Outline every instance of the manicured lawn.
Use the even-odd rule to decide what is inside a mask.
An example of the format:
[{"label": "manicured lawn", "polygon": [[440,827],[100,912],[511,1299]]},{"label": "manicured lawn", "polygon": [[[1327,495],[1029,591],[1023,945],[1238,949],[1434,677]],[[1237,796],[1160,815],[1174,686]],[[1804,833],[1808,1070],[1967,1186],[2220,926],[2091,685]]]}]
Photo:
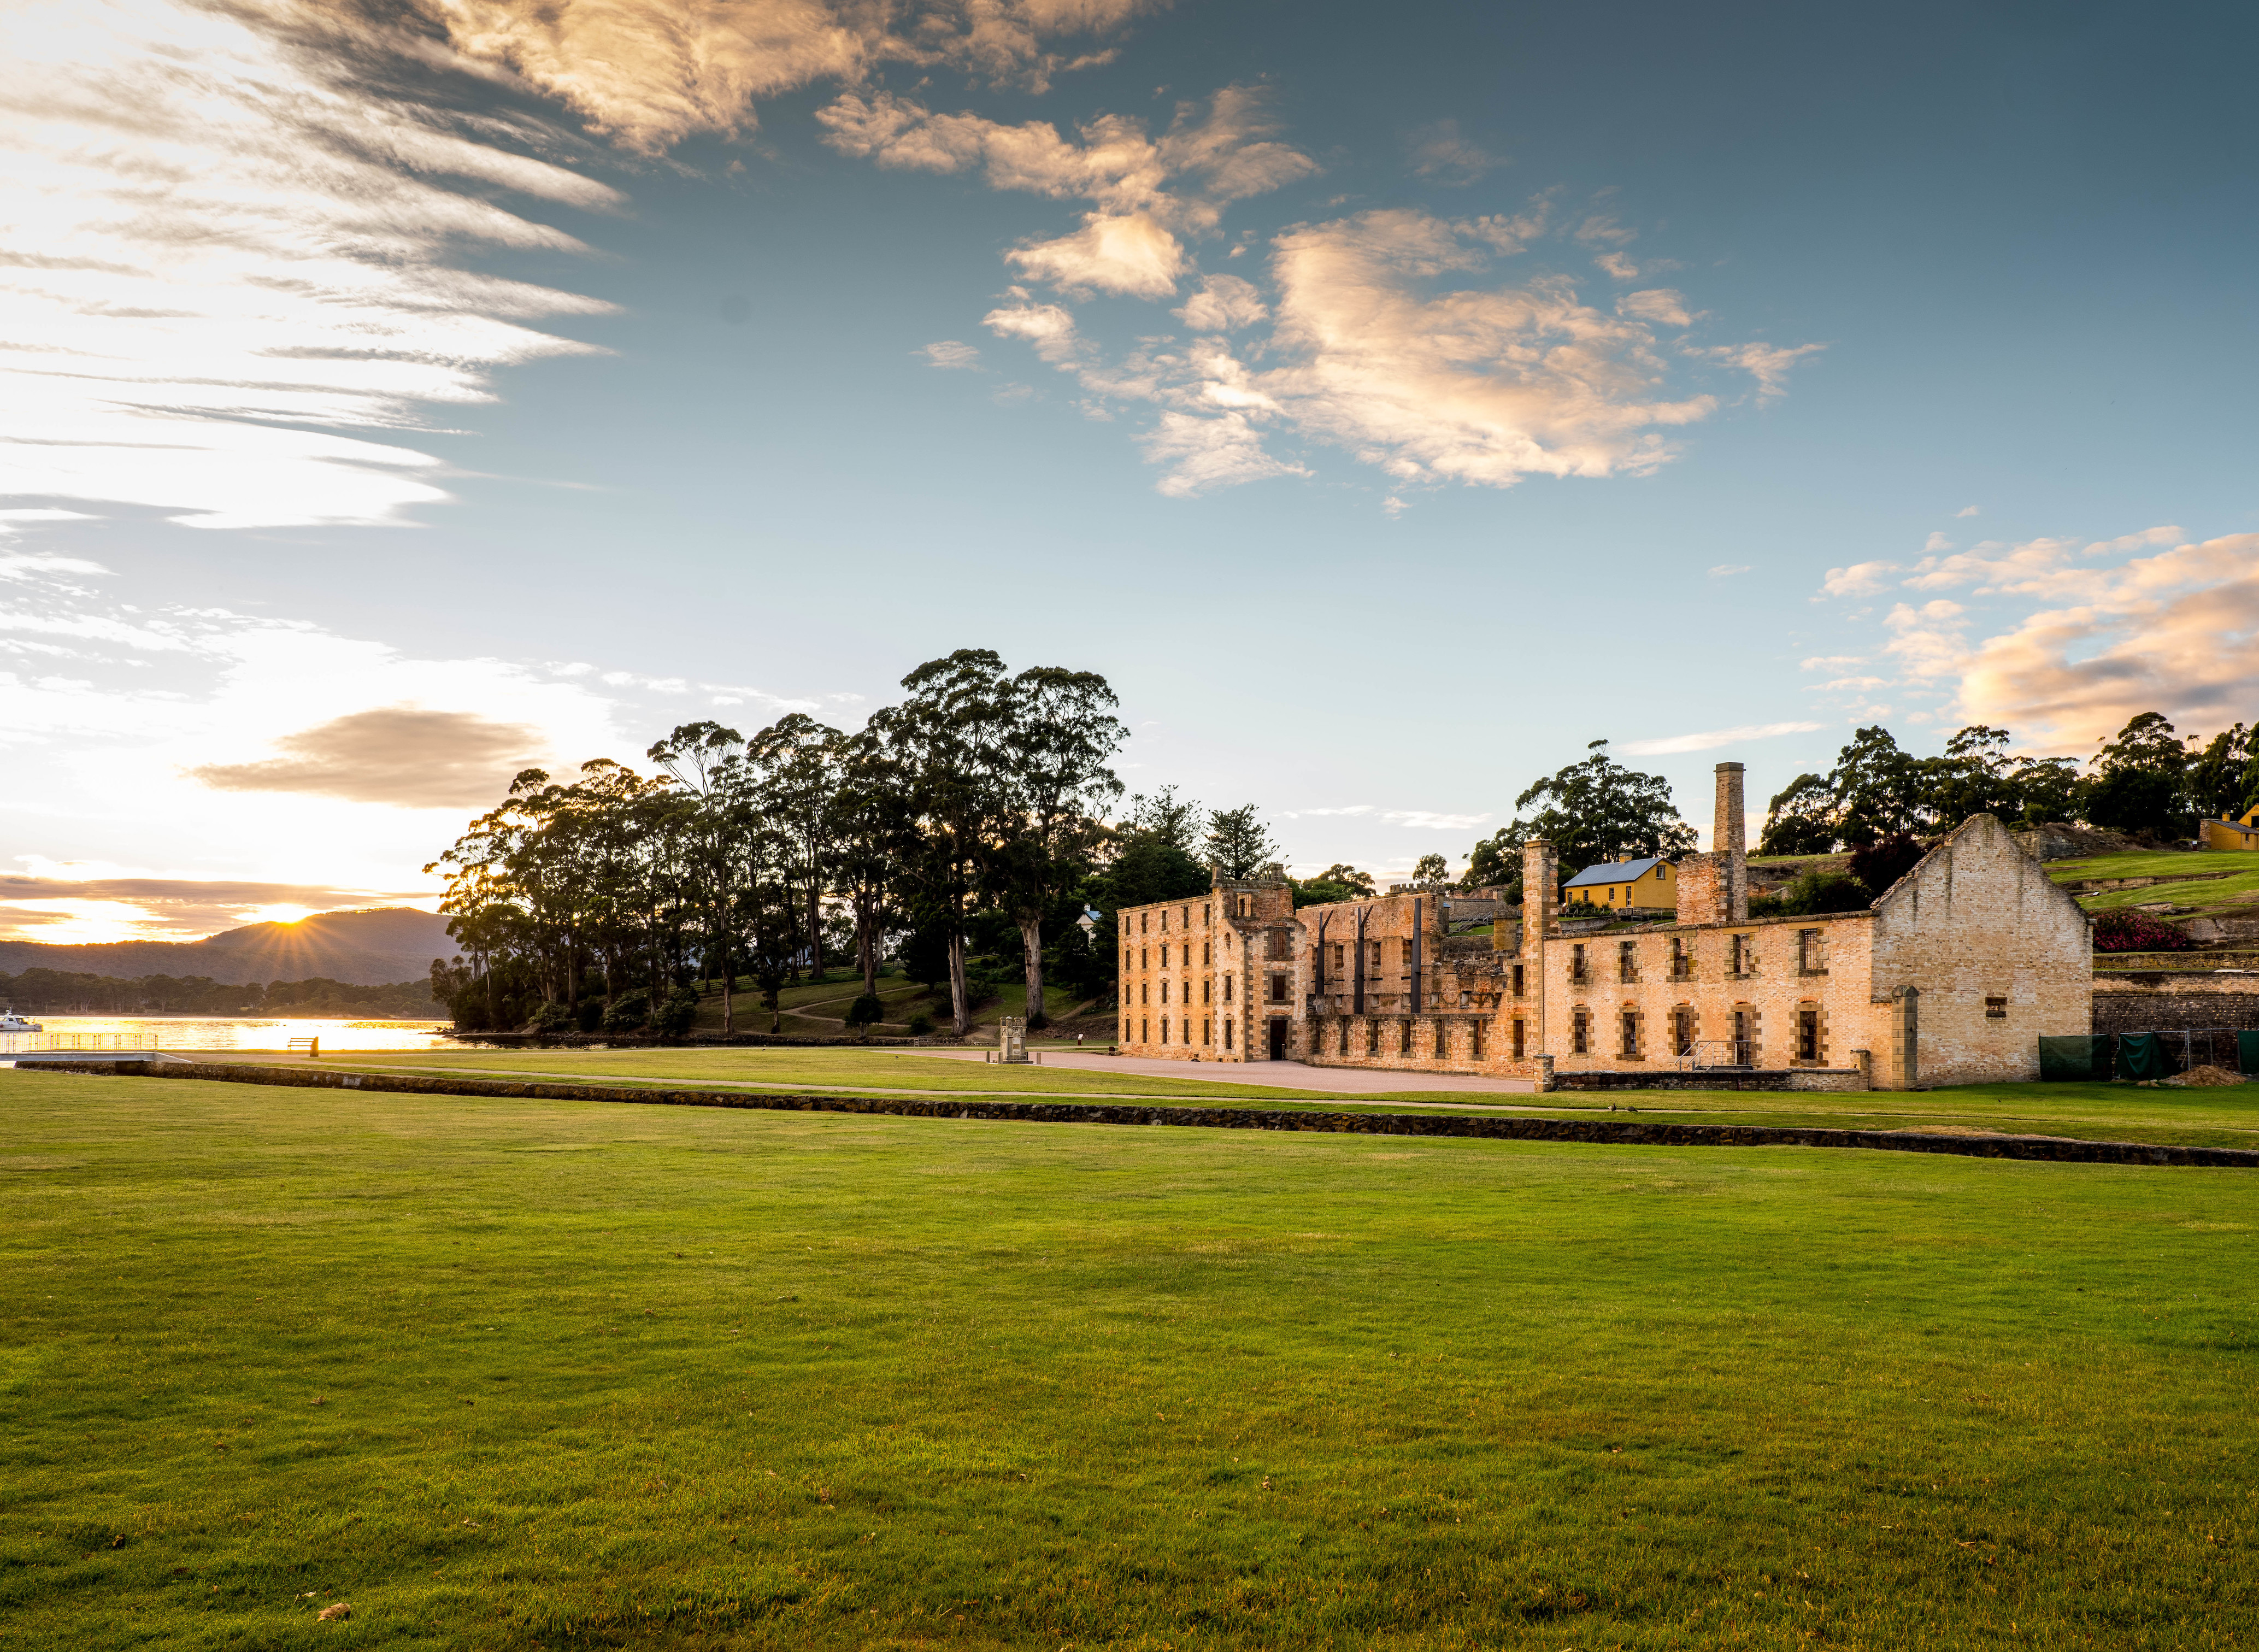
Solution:
[{"label": "manicured lawn", "polygon": [[2048,863],[2049,875],[2057,882],[2096,879],[2155,877],[2177,879],[2133,889],[2104,891],[2079,897],[2081,906],[2093,913],[2149,902],[2170,901],[2206,913],[2245,908],[2259,894],[2259,852],[2231,851],[2177,852],[2150,851]]},{"label": "manicured lawn", "polygon": [[[837,1036],[847,1030],[843,1017],[863,989],[859,973],[834,972],[826,982],[793,985],[780,991],[780,1030],[788,1036]],[[902,1036],[911,1017],[921,1013],[944,1027],[950,1018],[948,994],[930,994],[923,984],[881,972],[878,991],[888,1018],[873,1029],[882,1036]],[[1015,982],[975,1010],[973,1024],[994,1029],[1001,1016],[1022,1015],[1026,1000],[1025,985]],[[768,1031],[772,1018],[750,981],[741,981],[733,1008],[737,1031]],[[723,1029],[722,1000],[717,987],[703,993],[695,1029],[702,1033],[719,1033]],[[1047,986],[1044,997],[1048,1015],[1055,1020],[1072,1015],[1084,1001],[1069,993]]]},{"label": "manicured lawn", "polygon": [[2249,1172],[2086,1167],[1797,1150],[1615,1150],[1368,1137],[1033,1126],[427,1098],[0,1072],[0,1646],[17,1648],[569,1647],[2217,1648],[2248,1646],[2259,1615],[2259,1315],[2251,1300],[2259,1184]]},{"label": "manicured lawn", "polygon": [[1053,1066],[1008,1067],[881,1050],[769,1049],[703,1050],[391,1052],[323,1058],[324,1067],[514,1078],[541,1074],[595,1082],[617,1079],[877,1092],[982,1093],[1071,1099],[1120,1094],[1165,1102],[1335,1109],[1403,1105],[1537,1109],[1566,1116],[1631,1107],[1644,1115],[1686,1120],[1864,1129],[1923,1128],[2235,1147],[2259,1147],[2259,1084],[2217,1089],[2146,1088],[2129,1084],[2020,1084],[1964,1086],[1928,1092],[1771,1094],[1733,1091],[1558,1093],[1543,1098],[1511,1093],[1386,1092],[1351,1097],[1295,1086],[1295,1065],[1257,1065],[1244,1072],[1276,1076],[1279,1086],[1184,1080]]}]

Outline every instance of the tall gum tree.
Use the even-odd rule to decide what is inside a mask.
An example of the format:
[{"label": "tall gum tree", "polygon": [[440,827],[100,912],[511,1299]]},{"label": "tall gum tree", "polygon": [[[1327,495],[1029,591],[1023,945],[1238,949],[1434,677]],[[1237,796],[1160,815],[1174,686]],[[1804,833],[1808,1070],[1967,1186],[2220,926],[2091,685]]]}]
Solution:
[{"label": "tall gum tree", "polygon": [[1046,1025],[1042,927],[1045,916],[1090,870],[1105,834],[1103,812],[1124,790],[1108,765],[1130,732],[1115,714],[1116,697],[1101,674],[1033,666],[1010,679],[1002,695],[1008,805],[994,858],[997,893],[1019,929],[1023,943],[1027,1023],[1031,1029]]}]

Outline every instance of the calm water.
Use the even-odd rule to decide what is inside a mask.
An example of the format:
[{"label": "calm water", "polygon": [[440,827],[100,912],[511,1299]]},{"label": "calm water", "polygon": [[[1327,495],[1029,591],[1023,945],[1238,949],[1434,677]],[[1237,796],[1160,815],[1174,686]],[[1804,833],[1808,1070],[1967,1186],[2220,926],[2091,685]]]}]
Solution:
[{"label": "calm water", "polygon": [[39,1034],[0,1035],[0,1061],[22,1050],[133,1047],[174,1050],[285,1050],[293,1038],[318,1038],[322,1050],[390,1050],[457,1047],[455,1041],[436,1035],[437,1020],[384,1021],[332,1018],[260,1018],[35,1015],[45,1029]]}]

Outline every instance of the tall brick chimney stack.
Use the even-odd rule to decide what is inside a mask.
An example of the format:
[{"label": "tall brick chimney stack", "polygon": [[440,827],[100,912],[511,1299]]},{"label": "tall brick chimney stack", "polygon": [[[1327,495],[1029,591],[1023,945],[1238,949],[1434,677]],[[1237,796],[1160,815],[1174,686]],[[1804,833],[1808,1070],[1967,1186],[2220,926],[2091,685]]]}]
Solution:
[{"label": "tall brick chimney stack", "polygon": [[1525,943],[1559,934],[1557,858],[1555,847],[1546,841],[1532,839],[1523,847],[1523,937]]},{"label": "tall brick chimney stack", "polygon": [[1718,862],[1720,922],[1745,922],[1749,915],[1743,765],[1736,761],[1717,765],[1712,851]]}]

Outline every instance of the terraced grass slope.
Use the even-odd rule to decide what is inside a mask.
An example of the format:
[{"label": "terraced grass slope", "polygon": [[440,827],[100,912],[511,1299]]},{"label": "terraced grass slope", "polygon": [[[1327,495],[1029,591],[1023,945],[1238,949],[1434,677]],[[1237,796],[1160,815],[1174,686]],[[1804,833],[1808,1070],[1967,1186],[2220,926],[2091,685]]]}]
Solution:
[{"label": "terraced grass slope", "polygon": [[0,1072],[0,1647],[1393,1648],[2229,1647],[2259,1618],[2259,1318],[2248,1290],[2259,1214],[2249,1176],[1777,1150],[1692,1151],[1009,1125],[454,1100]]}]

